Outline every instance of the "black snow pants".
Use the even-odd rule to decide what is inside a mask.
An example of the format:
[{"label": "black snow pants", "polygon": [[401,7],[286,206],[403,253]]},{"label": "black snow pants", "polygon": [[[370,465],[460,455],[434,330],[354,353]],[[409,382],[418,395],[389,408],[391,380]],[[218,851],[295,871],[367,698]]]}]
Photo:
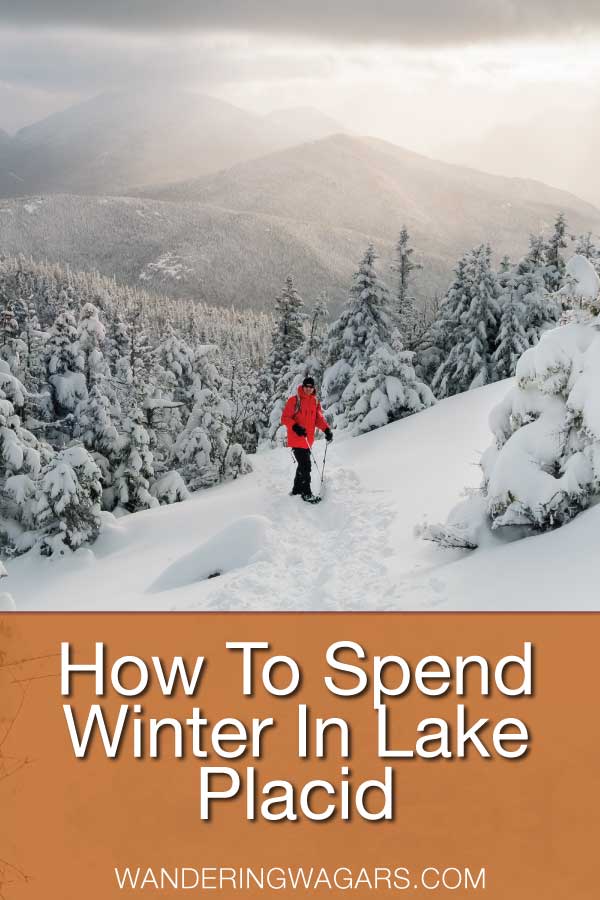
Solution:
[{"label": "black snow pants", "polygon": [[311,457],[309,448],[293,448],[293,453],[296,459],[297,468],[292,493],[302,495],[311,494]]}]

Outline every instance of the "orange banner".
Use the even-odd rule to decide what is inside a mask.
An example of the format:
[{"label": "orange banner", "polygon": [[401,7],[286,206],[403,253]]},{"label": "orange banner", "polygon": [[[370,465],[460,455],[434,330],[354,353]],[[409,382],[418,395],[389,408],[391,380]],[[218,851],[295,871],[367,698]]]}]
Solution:
[{"label": "orange banner", "polygon": [[[4,900],[100,900],[138,895],[253,897],[272,894],[287,896],[436,896],[576,900],[598,896],[596,858],[600,827],[600,800],[597,650],[600,622],[599,615],[437,614],[227,614],[10,614],[0,618],[0,894]],[[235,642],[269,644],[251,651],[225,646]],[[74,671],[80,665],[96,665],[95,671]]]}]

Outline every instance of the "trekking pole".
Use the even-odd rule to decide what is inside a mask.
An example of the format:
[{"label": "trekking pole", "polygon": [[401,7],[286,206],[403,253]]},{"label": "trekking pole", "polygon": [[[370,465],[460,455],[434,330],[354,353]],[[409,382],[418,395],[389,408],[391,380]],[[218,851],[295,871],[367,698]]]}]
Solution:
[{"label": "trekking pole", "polygon": [[329,441],[326,441],[324,454],[322,468],[321,473],[321,477],[319,491],[319,496],[321,493],[323,488],[324,476],[325,467],[327,454],[329,443]]},{"label": "trekking pole", "polygon": [[317,471],[320,471],[317,461],[313,453],[307,437],[305,435],[305,441],[311,457],[317,469]]},{"label": "trekking pole", "polygon": [[320,480],[319,495],[323,484],[326,458],[327,454],[328,446],[328,441],[326,444],[322,468],[319,465],[314,455],[306,437],[305,438],[306,444],[312,459],[318,472],[321,476]]}]

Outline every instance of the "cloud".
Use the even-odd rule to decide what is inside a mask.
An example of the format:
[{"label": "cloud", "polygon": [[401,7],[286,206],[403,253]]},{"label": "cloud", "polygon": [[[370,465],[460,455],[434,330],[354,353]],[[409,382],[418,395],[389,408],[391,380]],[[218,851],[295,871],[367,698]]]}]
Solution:
[{"label": "cloud", "polygon": [[554,37],[600,30],[600,5],[597,0],[571,0],[567,9],[561,0],[415,0],[323,0],[169,0],[79,0],[0,0],[0,23],[5,25],[107,29],[114,32],[186,32],[191,29],[203,32],[232,32],[304,35],[322,38],[328,41],[348,41],[366,43],[383,41],[411,45],[432,46],[529,37]]},{"label": "cloud", "polygon": [[312,77],[328,78],[333,64],[331,55],[310,49],[279,47],[274,48],[262,40],[253,42],[231,39],[192,38],[172,35],[167,39],[158,36],[118,35],[72,30],[60,31],[37,29],[22,35],[13,28],[0,30],[0,84],[40,89],[47,92],[75,90],[81,94],[113,88],[124,88],[140,83],[204,86],[208,90],[218,84],[305,78],[308,71]]}]

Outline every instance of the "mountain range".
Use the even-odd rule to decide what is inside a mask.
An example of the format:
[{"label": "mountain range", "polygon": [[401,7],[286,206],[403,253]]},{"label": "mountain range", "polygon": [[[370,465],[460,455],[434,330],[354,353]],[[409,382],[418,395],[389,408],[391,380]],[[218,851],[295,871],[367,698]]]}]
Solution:
[{"label": "mountain range", "polygon": [[[565,213],[571,234],[600,230],[600,211],[580,198],[533,180],[503,177],[435,160],[377,139],[330,132],[337,124],[313,110],[280,111],[263,117],[248,113],[217,100],[189,95],[162,96],[161,108],[143,109],[136,94],[103,95],[0,140],[0,158],[6,161],[0,183],[27,196],[0,199],[0,250],[66,263],[78,269],[91,269],[152,291],[201,299],[213,304],[268,308],[291,272],[302,295],[310,301],[324,288],[332,296],[334,311],[346,297],[351,278],[369,241],[375,241],[382,273],[388,278],[398,231],[406,223],[423,270],[415,277],[417,297],[445,292],[455,263],[465,250],[481,242],[490,242],[497,256],[517,257],[526,252],[529,232],[549,231],[559,209]],[[6,145],[20,147],[20,169],[8,176]]]},{"label": "mountain range", "polygon": [[303,109],[276,111],[265,116],[257,115],[211,97],[176,90],[153,92],[151,100],[145,92],[133,91],[106,93],[69,108],[22,129],[12,138],[0,132],[0,197],[63,192],[81,194],[126,194],[135,186],[194,177],[303,141],[315,139],[340,130],[342,126],[315,110]]}]

